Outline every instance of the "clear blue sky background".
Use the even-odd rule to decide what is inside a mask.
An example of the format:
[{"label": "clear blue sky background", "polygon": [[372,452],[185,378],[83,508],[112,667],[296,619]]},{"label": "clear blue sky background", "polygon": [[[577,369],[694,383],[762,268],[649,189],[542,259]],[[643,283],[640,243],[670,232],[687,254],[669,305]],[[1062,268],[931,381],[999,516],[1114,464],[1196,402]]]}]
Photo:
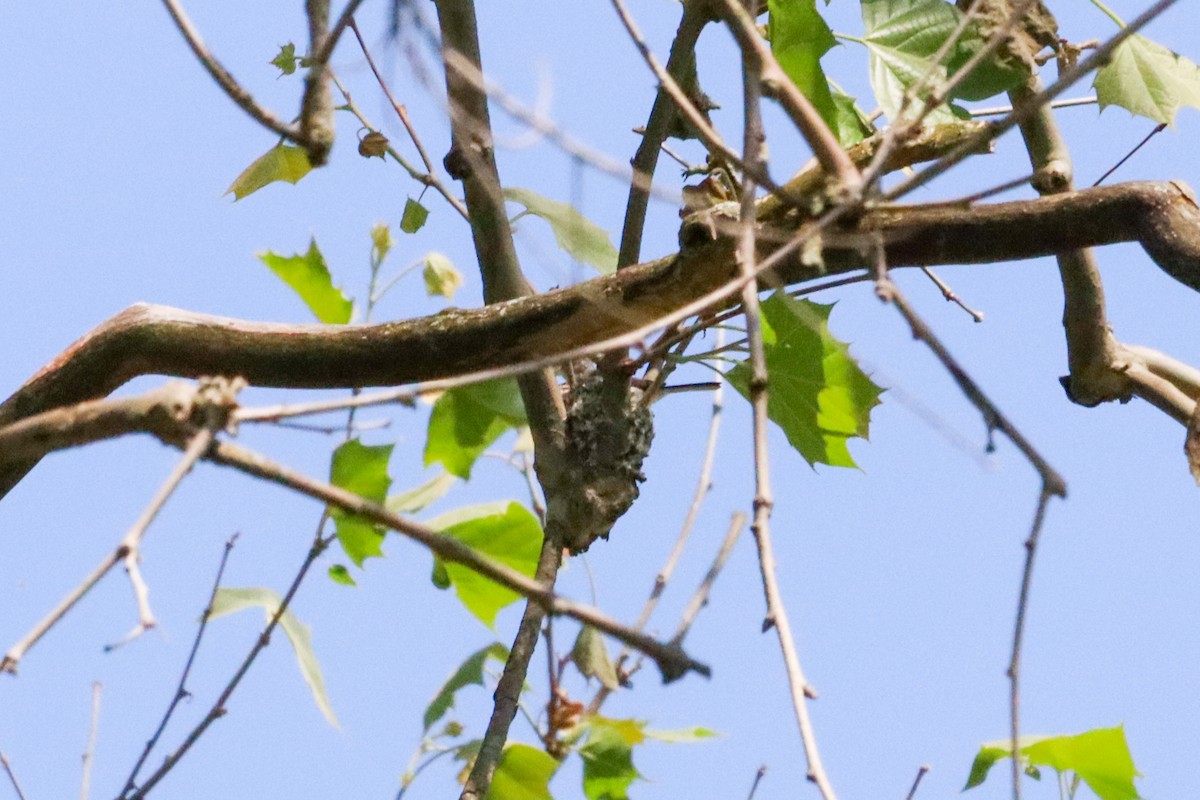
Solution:
[{"label": "clear blue sky background", "polygon": [[[275,142],[226,99],[200,69],[158,3],[78,4],[53,1],[0,7],[0,392],[7,394],[83,332],[135,301],[147,301],[247,319],[308,322],[308,311],[254,257],[259,251],[300,252],[315,235],[341,285],[362,297],[373,221],[398,222],[405,198],[420,190],[396,168],[354,153],[354,121],[343,115],[331,167],[234,203],[222,194],[239,171]],[[930,356],[864,285],[837,291],[832,327],[889,392],[873,418],[871,442],[852,446],[862,471],[810,469],[779,435],[773,440],[780,573],[810,679],[821,695],[813,710],[823,758],[842,797],[903,797],[920,763],[934,767],[919,796],[944,797],[960,789],[979,743],[1007,735],[1007,657],[1025,540],[1038,479],[1007,441],[985,456],[983,423]],[[1123,723],[1150,798],[1195,794],[1194,744],[1200,736],[1198,492],[1181,456],[1182,428],[1140,402],[1088,410],[1068,403],[1056,379],[1066,370],[1057,275],[1051,259],[1018,264],[944,269],[941,274],[988,319],[976,326],[917,273],[899,276],[909,295],[989,393],[1069,481],[1070,499],[1052,504],[1038,561],[1025,656],[1024,730],[1067,734]],[[312,703],[282,637],[266,651],[220,721],[159,790],[158,797],[390,797],[419,736],[423,706],[465,655],[515,630],[516,606],[490,632],[429,583],[429,555],[395,536],[351,590],[316,575],[302,588],[294,610],[311,627],[341,731],[328,727]],[[194,473],[149,533],[144,568],[161,628],[113,654],[101,651],[136,619],[127,582],[111,575],[0,684],[0,741],[33,800],[76,794],[94,680],[104,685],[92,796],[113,796],[171,696],[226,538],[239,531],[226,585],[284,587],[304,556],[320,511],[317,504],[207,465]],[[764,609],[750,540],[742,539],[688,643],[716,672],[663,688],[648,670],[605,710],[665,728],[704,725],[725,735],[701,745],[649,745],[637,753],[636,798],[744,798],[757,767],[769,767],[758,798],[803,796],[803,763],[775,638],[758,633]],[[178,456],[148,439],[128,439],[46,459],[0,506],[0,646],[8,647],[115,545]],[[481,3],[486,68],[527,102],[549,86],[552,117],[580,138],[624,161],[633,152],[655,85],[605,3]],[[708,398],[687,393],[658,404],[658,434],[640,504],[588,558],[601,607],[633,620],[685,514],[701,459]],[[1196,295],[1159,272],[1135,245],[1100,251],[1116,334],[1198,364]],[[265,104],[290,117],[301,86],[267,64],[279,45],[305,37],[299,4],[192,4],[195,22],[219,57]],[[718,545],[732,511],[750,506],[749,408],[731,396],[720,447],[715,492],[653,627],[667,635]],[[624,186],[589,170],[579,179],[568,158],[544,143],[499,152],[505,182],[571,201],[615,235],[623,214]],[[1091,183],[1154,126],[1119,109],[1062,112],[1081,184]],[[260,618],[247,614],[213,623],[190,686],[194,695],[165,739],[172,746],[209,705],[259,631]],[[438,104],[413,76],[401,49],[385,43],[385,7],[368,2],[359,19],[431,152],[440,160],[449,136]],[[1116,176],[1200,182],[1194,154],[1200,118],[1189,108]],[[447,253],[469,277],[457,305],[479,302],[467,228],[430,192],[431,224],[392,252],[393,270],[433,249]],[[727,32],[712,28],[703,37],[701,74],[727,137],[740,140],[739,66]],[[1009,135],[993,155],[919,193],[917,200],[959,195],[1027,172],[1018,139]],[[420,483],[425,411],[399,411],[369,442],[398,441],[392,471],[397,489]],[[245,430],[244,441],[312,474],[325,475],[333,436]],[[579,275],[536,219],[519,224],[526,269],[542,288]],[[402,136],[351,39],[333,61],[358,103],[403,147]],[[526,496],[519,475],[488,461],[433,512],[464,502]],[[1200,57],[1195,8],[1182,3],[1149,29],[1149,36],[1186,55]],[[1109,34],[1111,23],[1087,3],[1057,3],[1063,34],[1075,41]],[[869,107],[863,50],[847,44],[825,59],[830,73]],[[633,4],[651,44],[664,55],[679,8],[663,1]],[[381,319],[435,311],[414,274],[380,308]],[[679,221],[674,206],[654,206],[645,256],[671,252]],[[773,171],[786,176],[805,156],[774,112]],[[444,764],[421,777],[410,797],[450,797],[452,771]],[[460,697],[460,718],[480,734],[490,705],[478,688]],[[826,10],[835,30],[858,33],[857,3],[839,0]],[[587,570],[573,561],[561,584],[572,597],[589,598]],[[577,759],[551,784],[558,798],[580,797]],[[495,113],[501,141],[521,136],[523,126]],[[1002,773],[973,796],[1008,796]],[[247,403],[283,399],[283,392],[251,391]],[[1027,797],[1054,797],[1050,783],[1027,787]],[[678,187],[677,172],[664,160],[663,185]],[[1143,4],[1112,2],[1129,19]],[[126,392],[158,385],[155,378],[135,381]],[[520,721],[513,738],[532,738]]]}]

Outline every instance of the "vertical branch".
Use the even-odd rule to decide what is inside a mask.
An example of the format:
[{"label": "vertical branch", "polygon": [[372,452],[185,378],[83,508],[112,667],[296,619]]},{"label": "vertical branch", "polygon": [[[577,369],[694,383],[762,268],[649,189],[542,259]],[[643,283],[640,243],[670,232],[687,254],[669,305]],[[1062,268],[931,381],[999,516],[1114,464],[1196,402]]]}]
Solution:
[{"label": "vertical branch", "polygon": [[98,731],[102,685],[98,682],[94,682],[92,686],[92,704],[88,739],[82,757],[82,772],[80,796],[81,800],[88,800],[90,794],[91,774]]},{"label": "vertical branch", "polygon": [[[306,76],[300,116],[300,127],[309,160],[315,166],[321,166],[326,163],[334,138],[334,110],[329,67],[323,60],[314,60]],[[315,54],[325,53],[329,32],[330,0],[306,0],[306,12],[308,19],[310,42],[309,52]]]},{"label": "vertical branch", "polygon": [[[679,112],[665,84],[660,84],[636,154],[630,162],[634,172],[625,214],[618,259],[618,269],[640,261],[640,251],[651,186],[661,149],[673,122],[679,118]],[[679,25],[665,67],[666,72],[677,79],[688,69],[694,69],[696,45],[701,32],[710,19],[708,13],[697,0],[685,0]]]},{"label": "vertical branch", "polygon": [[[768,444],[768,374],[762,334],[757,281],[752,278],[756,274],[755,201],[756,185],[749,168],[744,176],[738,248],[738,262],[743,275],[747,280],[742,292],[751,365],[749,392],[753,410],[753,445],[756,488],[751,529],[756,543],[767,609],[764,631],[769,626],[776,629],[785,664],[793,705],[808,766],[807,778],[815,784],[825,800],[836,800],[836,795],[823,767],[806,702],[812,693],[805,679],[779,586],[768,520],[774,503],[770,482]],[[762,56],[748,43],[742,43],[745,117],[743,159],[747,167],[761,165],[765,141],[761,117]],[[732,14],[749,14],[729,0],[726,4]],[[754,8],[757,0],[747,0]]]}]

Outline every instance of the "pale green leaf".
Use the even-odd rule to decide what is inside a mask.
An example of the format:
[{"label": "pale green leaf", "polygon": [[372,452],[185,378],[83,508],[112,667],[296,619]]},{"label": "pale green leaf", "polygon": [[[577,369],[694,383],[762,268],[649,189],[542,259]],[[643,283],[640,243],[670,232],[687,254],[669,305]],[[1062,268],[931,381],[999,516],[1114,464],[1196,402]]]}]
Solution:
[{"label": "pale green leaf", "polygon": [[519,188],[507,188],[503,191],[506,199],[524,205],[526,213],[540,217],[549,223],[559,246],[578,262],[590,265],[603,274],[612,273],[616,268],[618,254],[607,233],[589,220],[568,204],[549,199],[531,190]]},{"label": "pale green leaf", "polygon": [[[331,483],[380,504],[384,503],[391,480],[388,474],[388,464],[394,445],[366,446],[356,439],[351,439],[336,449],[331,462]],[[379,526],[362,518],[332,508],[330,512],[335,524],[337,538],[347,556],[360,568],[365,558],[382,556],[382,542],[386,531]]]},{"label": "pale green leaf", "polygon": [[[1101,800],[1139,800],[1134,781],[1140,774],[1135,767],[1122,726],[1112,728],[1091,730],[1077,735],[1022,737],[1019,742],[1019,752],[1022,762],[1036,774],[1036,767],[1049,767],[1061,774],[1071,772],[1086,783]],[[998,741],[984,744],[974,760],[965,789],[970,789],[983,783],[991,767],[1000,760],[1011,757],[1011,741]]]},{"label": "pale green leaf", "polygon": [[827,79],[819,61],[837,42],[825,21],[817,10],[815,0],[768,0],[768,35],[773,53],[786,74],[810,101],[829,127],[836,133],[844,145],[848,143],[842,135],[840,116]]},{"label": "pale green leaf", "polygon": [[329,567],[328,574],[333,581],[342,585],[351,586],[357,586],[356,582],[344,565],[336,564]]},{"label": "pale green leaf", "polygon": [[425,256],[423,273],[427,295],[432,296],[439,295],[451,300],[463,283],[463,276],[446,256],[437,252],[430,252]]},{"label": "pale green leaf", "polygon": [[1133,35],[1116,48],[1109,63],[1097,73],[1094,84],[1101,110],[1111,105],[1123,107],[1133,113],[1173,127],[1177,113],[1183,105],[1200,108],[1200,68],[1193,62],[1140,35]]},{"label": "pale green leaf", "polygon": [[485,800],[553,800],[548,785],[560,763],[542,749],[519,743],[512,743],[505,746]]},{"label": "pale green leaf", "polygon": [[667,743],[692,743],[720,736],[718,732],[702,727],[692,727],[680,729],[662,730],[646,728],[643,734],[649,739],[653,739]]},{"label": "pale green leaf", "polygon": [[484,685],[483,667],[488,658],[504,663],[509,656],[507,648],[497,642],[474,653],[466,659],[442,686],[427,707],[423,719],[423,727],[426,732],[453,707],[457,691],[469,685]]},{"label": "pale green leaf", "polygon": [[412,198],[407,198],[400,224],[400,228],[404,233],[413,234],[422,228],[426,222],[429,214],[429,210],[420,203]]},{"label": "pale green leaf", "polygon": [[284,181],[294,184],[311,171],[312,166],[304,149],[288,145],[279,144],[257,159],[238,176],[225,193],[234,193],[235,201],[241,199],[275,181]]},{"label": "pale green leaf", "polygon": [[[302,675],[310,690],[318,708],[329,723],[337,728],[339,724],[330,704],[319,665],[312,646],[310,629],[298,620],[289,609],[280,616],[279,626],[288,638],[296,657]],[[281,601],[278,594],[267,588],[221,588],[215,593],[208,619],[213,619],[252,607],[262,608],[268,621],[278,613]]]},{"label": "pale green leaf", "polygon": [[[849,355],[847,345],[837,340],[828,329],[828,319],[833,306],[793,299],[780,291],[761,304],[763,335],[769,378],[768,416],[783,429],[791,445],[811,464],[821,463],[849,467],[856,466],[846,447],[851,437],[868,437],[870,411],[878,404],[882,389],[873,383]],[[738,392],[749,398],[750,362],[742,362],[724,374]]]},{"label": "pale green leaf", "polygon": [[288,44],[281,46],[278,54],[269,62],[281,70],[280,78],[284,75],[291,75],[296,71],[297,63],[300,59],[295,53],[295,44],[290,42]]},{"label": "pale green leaf", "polygon": [[633,764],[632,751],[634,746],[644,741],[644,723],[633,720],[612,720],[600,717],[592,717],[587,723],[589,731],[587,743],[578,750],[584,762],[583,779],[584,792],[588,800],[627,800],[629,786],[636,780],[642,777]]},{"label": "pale green leaf", "polygon": [[381,265],[395,243],[391,234],[390,226],[381,222],[372,226],[370,233],[372,241],[372,259],[375,265]]},{"label": "pale green leaf", "polygon": [[423,483],[413,488],[388,497],[385,504],[389,511],[396,513],[410,513],[422,510],[429,505],[444,496],[457,481],[456,477],[444,471],[439,471],[436,475]]},{"label": "pale green leaf", "polygon": [[346,324],[352,315],[353,303],[334,285],[324,258],[313,238],[307,253],[290,256],[282,256],[272,252],[259,253],[257,257],[291,288],[309,308],[319,321],[331,324]]},{"label": "pale green leaf", "polygon": [[[494,560],[508,566],[529,577],[534,575],[542,545],[543,533],[537,518],[521,504],[510,501],[470,506],[454,510],[429,521],[429,526]],[[488,627],[492,627],[499,610],[519,599],[519,594],[479,574],[464,565],[438,560],[445,577],[465,607]]]},{"label": "pale green leaf", "polygon": [[505,431],[525,425],[525,414],[515,379],[497,379],[450,390],[441,395],[435,403],[429,420],[424,458],[425,466],[440,462],[450,474],[468,480],[475,460]]},{"label": "pale green leaf", "polygon": [[583,625],[572,648],[572,659],[581,673],[588,678],[594,677],[609,691],[619,689],[620,682],[614,665],[610,658],[604,639],[596,629],[589,625]]}]

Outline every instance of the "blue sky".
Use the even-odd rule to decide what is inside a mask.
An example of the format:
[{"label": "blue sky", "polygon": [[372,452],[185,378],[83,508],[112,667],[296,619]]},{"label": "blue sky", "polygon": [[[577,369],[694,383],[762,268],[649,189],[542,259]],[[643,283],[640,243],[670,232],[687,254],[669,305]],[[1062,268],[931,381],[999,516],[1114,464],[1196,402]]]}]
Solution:
[{"label": "blue sky", "polygon": [[[223,194],[235,175],[276,141],[219,94],[157,4],[42,3],[0,8],[0,343],[0,391],[8,393],[85,331],[133,302],[147,301],[240,318],[306,323],[309,313],[255,257],[259,251],[301,252],[315,236],[341,286],[362,297],[373,222],[397,223],[406,198],[421,191],[397,169],[354,153],[355,123],[343,116],[331,167],[234,203]],[[861,470],[810,469],[779,434],[772,439],[780,575],[810,680],[821,694],[813,715],[827,770],[842,796],[904,796],[919,764],[933,765],[919,796],[944,796],[961,788],[978,744],[1007,734],[1007,662],[1023,549],[1038,489],[1036,475],[1005,440],[988,456],[981,419],[894,313],[863,284],[815,298],[837,303],[831,326],[889,394],[873,415],[871,441],[851,445]],[[1200,728],[1197,619],[1200,497],[1182,458],[1183,429],[1141,402],[1086,409],[1068,403],[1056,379],[1066,370],[1058,280],[1052,259],[944,269],[940,274],[987,319],[977,326],[917,273],[897,276],[907,294],[994,399],[1069,482],[1069,499],[1051,505],[1037,567],[1024,662],[1024,730],[1063,734],[1124,723],[1149,798],[1195,793],[1191,758]],[[351,590],[316,575],[301,591],[294,610],[309,625],[342,730],[327,727],[309,697],[282,637],[268,649],[219,722],[160,789],[159,797],[390,797],[419,736],[424,705],[464,656],[516,629],[515,607],[490,632],[429,583],[429,555],[395,536]],[[206,465],[193,474],[148,534],[144,568],[161,628],[112,654],[101,651],[134,623],[132,598],[122,575],[110,576],[0,684],[0,741],[32,800],[77,792],[93,680],[104,684],[92,796],[113,796],[172,694],[225,540],[238,531],[226,585],[284,587],[303,557],[321,509],[282,491]],[[696,745],[649,745],[638,753],[634,797],[744,797],[759,765],[769,766],[757,798],[793,797],[808,787],[774,637],[758,634],[763,608],[751,541],[742,539],[687,643],[716,673],[662,688],[648,670],[605,710],[664,728],[706,725],[724,736]],[[0,506],[0,646],[8,647],[114,546],[177,458],[151,440],[127,439],[47,458]],[[655,85],[605,3],[481,3],[485,66],[517,97],[532,103],[547,87],[552,117],[575,136],[623,161],[633,152]],[[605,544],[565,570],[563,591],[598,604],[620,619],[634,619],[685,515],[703,450],[708,397],[691,392],[662,400],[642,499]],[[1195,328],[1200,298],[1159,272],[1135,245],[1099,251],[1116,335],[1200,364]],[[301,87],[268,65],[278,46],[305,35],[297,5],[196,4],[190,11],[211,48],[263,103],[288,117]],[[729,396],[714,488],[688,554],[651,627],[667,636],[716,549],[732,512],[750,506],[749,408]],[[616,235],[625,188],[541,143],[498,153],[505,181],[569,202]],[[1061,113],[1081,185],[1092,182],[1154,127],[1120,109],[1081,108]],[[438,103],[412,74],[402,49],[385,42],[385,7],[368,3],[359,16],[368,40],[435,159],[445,152],[449,134]],[[257,634],[260,618],[248,613],[212,624],[171,744],[202,714]],[[467,229],[431,192],[429,227],[400,241],[388,262],[395,270],[433,249],[447,254],[468,276],[457,306],[480,302]],[[1113,179],[1178,179],[1197,185],[1197,111],[1188,109]],[[732,141],[740,140],[739,69],[729,35],[712,28],[701,42],[701,80],[723,107],[713,119]],[[1019,141],[1010,134],[986,157],[913,196],[918,201],[963,194],[1027,172]],[[392,425],[363,435],[371,442],[397,441],[391,472],[397,489],[420,483],[425,410],[367,413]],[[333,437],[295,431],[245,430],[243,441],[311,474],[325,475]],[[543,289],[580,276],[538,220],[521,221],[518,238],[528,274]],[[333,61],[361,108],[399,143],[402,134],[350,39]],[[526,497],[521,476],[487,461],[432,514],[464,502]],[[1188,56],[1200,57],[1195,10],[1182,3],[1149,28],[1147,35]],[[827,71],[869,108],[864,51],[847,44],[826,57]],[[632,7],[654,49],[664,55],[679,11],[675,3],[641,2]],[[1107,34],[1112,24],[1089,5],[1058,3],[1064,35],[1076,41]],[[383,320],[437,311],[415,278],[400,285],[377,312]],[[769,113],[773,171],[786,176],[806,157],[779,114]],[[654,204],[644,256],[671,253],[679,221],[676,207]],[[422,775],[409,797],[446,797],[454,788],[445,765]],[[460,718],[480,733],[489,705],[478,688],[460,697]],[[835,30],[858,33],[857,3],[839,0],[825,10]],[[558,798],[580,797],[577,761],[551,784]],[[501,143],[521,137],[523,126],[495,112]],[[1008,796],[1000,774],[974,796]],[[245,402],[278,401],[289,394],[251,390]],[[1054,797],[1050,783],[1026,787],[1026,797]],[[680,184],[666,159],[658,174],[668,188]],[[146,390],[162,380],[144,377],[124,391]],[[1111,3],[1128,20],[1141,3]]]}]

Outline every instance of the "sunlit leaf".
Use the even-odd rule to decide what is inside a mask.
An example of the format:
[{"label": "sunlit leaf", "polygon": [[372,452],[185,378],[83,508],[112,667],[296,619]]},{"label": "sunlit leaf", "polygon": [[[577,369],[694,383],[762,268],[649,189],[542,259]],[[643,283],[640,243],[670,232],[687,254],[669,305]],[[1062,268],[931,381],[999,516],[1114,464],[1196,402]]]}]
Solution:
[{"label": "sunlit leaf", "polygon": [[646,728],[643,732],[647,739],[653,739],[667,743],[692,743],[720,736],[716,731],[702,727],[693,727],[681,729],[663,730]]},{"label": "sunlit leaf", "polygon": [[294,184],[311,171],[312,166],[304,149],[284,144],[279,144],[257,159],[238,176],[225,192],[234,194],[235,200],[239,200],[275,181],[284,181]]},{"label": "sunlit leaf", "polygon": [[560,763],[542,749],[519,743],[505,745],[485,800],[553,800],[548,785]]},{"label": "sunlit leaf", "polygon": [[394,244],[390,226],[381,222],[372,226],[370,234],[372,241],[372,259],[375,264],[381,264],[389,253]]},{"label": "sunlit leaf", "polygon": [[412,198],[408,198],[403,211],[400,226],[401,230],[405,233],[412,234],[416,232],[422,228],[426,222],[429,214],[429,210],[420,203]]},{"label": "sunlit leaf", "polygon": [[[319,664],[312,646],[310,629],[298,620],[289,609],[280,616],[279,626],[284,632],[293,649],[302,675],[310,690],[318,708],[329,723],[335,727],[339,725],[328,698]],[[274,617],[280,606],[280,596],[273,591],[265,588],[220,588],[214,596],[209,619],[213,619],[252,607],[262,608],[268,621]]]},{"label": "sunlit leaf", "polygon": [[[1072,772],[1087,784],[1101,800],[1138,800],[1139,796],[1133,782],[1140,774],[1135,767],[1122,726],[1112,728],[1097,729],[1080,734],[1048,737],[1036,736],[1022,737],[1019,742],[1019,753],[1023,763],[1034,769],[1039,766],[1055,769],[1059,773]],[[974,760],[965,789],[970,789],[983,783],[991,767],[1000,760],[1011,757],[1011,741],[999,741],[984,744]]]},{"label": "sunlit leaf", "polygon": [[386,501],[386,508],[395,513],[409,513],[420,511],[446,494],[457,481],[456,477],[444,471],[440,471],[433,477],[421,484],[411,489],[389,496]]},{"label": "sunlit leaf", "polygon": [[1097,73],[1094,84],[1101,110],[1111,105],[1123,107],[1135,114],[1173,126],[1178,110],[1185,105],[1200,109],[1200,68],[1195,63],[1140,35],[1132,35],[1117,47],[1108,64]]},{"label": "sunlit leaf", "polygon": [[295,53],[295,44],[290,42],[280,47],[279,53],[269,62],[281,70],[281,76],[293,74],[296,70],[299,59]]},{"label": "sunlit leaf", "polygon": [[483,667],[487,659],[491,658],[502,663],[508,659],[508,650],[502,644],[494,643],[474,653],[466,659],[442,686],[426,709],[423,718],[423,727],[426,732],[448,712],[453,705],[457,691],[469,685],[484,685]]},{"label": "sunlit leaf", "polygon": [[525,425],[524,410],[515,381],[511,379],[499,379],[453,389],[442,394],[435,403],[429,421],[424,458],[425,466],[440,462],[450,474],[465,479],[470,477],[472,465],[491,443],[507,430]]},{"label": "sunlit leaf", "polygon": [[295,291],[313,313],[319,321],[331,324],[346,324],[350,319],[354,305],[341,291],[333,285],[331,276],[323,256],[313,238],[307,253],[290,256],[282,256],[272,252],[259,253],[258,258]]},{"label": "sunlit leaf", "polygon": [[[927,79],[926,89],[935,89],[943,85],[947,77],[964,64],[985,44],[977,25],[970,25],[941,63],[935,63],[934,57],[959,24],[963,14],[954,5],[943,0],[862,0],[861,5],[865,30],[864,43],[869,49],[869,77],[878,102],[890,120],[897,121],[904,92],[923,79]],[[1013,87],[1025,77],[1024,67],[1005,64],[998,56],[984,60],[949,96],[972,100],[986,98]],[[925,120],[930,124],[952,121],[955,116],[945,107],[934,110]]]},{"label": "sunlit leaf", "polygon": [[431,296],[439,295],[451,300],[462,285],[464,279],[461,273],[444,254],[436,252],[430,252],[425,256],[423,273],[427,294]]},{"label": "sunlit leaf", "polygon": [[827,79],[819,61],[837,42],[825,21],[817,10],[815,0],[768,0],[768,33],[773,53],[786,74],[810,101],[827,124],[839,137],[843,144],[854,143],[843,140],[838,110]]},{"label": "sunlit leaf", "polygon": [[525,206],[526,213],[543,218],[550,224],[558,245],[579,263],[590,265],[600,272],[606,274],[615,271],[618,254],[607,233],[589,220],[568,204],[549,199],[531,190],[519,188],[505,188],[504,195],[507,199]]},{"label": "sunlit leaf", "polygon": [[[849,467],[856,466],[847,448],[847,441],[853,437],[867,438],[870,412],[878,403],[882,389],[873,383],[850,356],[846,345],[833,337],[828,328],[828,319],[833,306],[793,299],[780,291],[762,304],[763,335],[769,378],[768,415],[785,433],[790,443],[811,464],[821,463]],[[725,372],[726,377],[739,392],[748,398],[751,370],[748,360]]]},{"label": "sunlit leaf", "polygon": [[328,572],[329,577],[335,582],[347,586],[357,586],[356,582],[344,565],[336,564],[329,567]]},{"label": "sunlit leaf", "polygon": [[620,682],[614,665],[610,658],[604,639],[596,629],[589,625],[582,626],[572,649],[572,659],[581,673],[588,677],[595,677],[606,689],[615,690],[619,688]]},{"label": "sunlit leaf", "polygon": [[[469,506],[446,513],[428,522],[429,526],[457,540],[484,555],[530,577],[534,575],[542,546],[543,534],[540,524],[531,512],[519,503],[508,501]],[[520,595],[460,564],[439,561],[447,583],[453,587],[464,606],[487,626],[492,628],[498,611],[519,599]]]},{"label": "sunlit leaf", "polygon": [[[843,92],[835,85],[831,84],[830,88],[836,112],[837,125],[835,130],[841,143],[845,148],[862,140],[874,132],[874,127],[858,106],[855,98]],[[810,241],[819,241],[819,237],[810,237]]]},{"label": "sunlit leaf", "polygon": [[[394,445],[367,446],[352,438],[334,451],[331,466],[331,483],[380,504],[384,503],[391,480],[388,474],[388,464]],[[385,531],[374,523],[332,508],[330,512],[334,520],[338,540],[347,556],[360,568],[365,558],[382,556],[382,543]]]},{"label": "sunlit leaf", "polygon": [[583,779],[584,792],[588,800],[626,800],[628,796],[628,787],[636,780],[642,777],[633,764],[633,747],[646,739],[643,732],[644,723],[633,720],[613,720],[600,717],[593,717],[586,723],[589,729],[587,743],[578,750],[584,762]]}]

